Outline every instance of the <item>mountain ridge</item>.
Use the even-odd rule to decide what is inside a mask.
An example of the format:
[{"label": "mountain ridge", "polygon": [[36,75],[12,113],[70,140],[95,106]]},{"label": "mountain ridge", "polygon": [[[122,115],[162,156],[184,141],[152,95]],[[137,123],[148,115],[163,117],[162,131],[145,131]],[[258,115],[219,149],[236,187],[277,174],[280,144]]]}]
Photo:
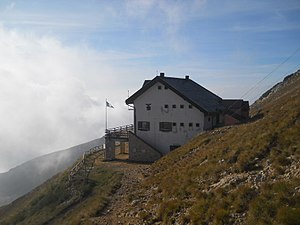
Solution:
[{"label": "mountain ridge", "polygon": [[44,155],[35,158],[23,163],[20,165],[15,167],[4,173],[0,173],[0,206],[7,204],[30,191],[35,187],[41,184],[56,174],[66,169],[70,166],[86,151],[93,147],[104,143],[104,138],[100,138],[91,141],[62,150]]},{"label": "mountain ridge", "polygon": [[286,224],[293,225],[300,225],[300,73],[297,71],[269,90],[265,96],[253,104],[251,108],[252,119],[248,123],[218,128],[200,134],[185,145],[171,152],[149,166],[117,161],[113,162],[104,162],[99,157],[92,172],[92,177],[85,183],[77,183],[81,196],[71,210],[66,207],[74,198],[67,190],[67,178],[68,170],[49,180],[34,191],[6,207],[0,208],[0,225],[21,224],[33,225],[48,224],[61,224],[72,225],[87,224],[162,224],[166,225],[173,224],[187,225],[202,224],[225,224],[236,225],[251,224],[264,225],[269,224],[282,225]]}]

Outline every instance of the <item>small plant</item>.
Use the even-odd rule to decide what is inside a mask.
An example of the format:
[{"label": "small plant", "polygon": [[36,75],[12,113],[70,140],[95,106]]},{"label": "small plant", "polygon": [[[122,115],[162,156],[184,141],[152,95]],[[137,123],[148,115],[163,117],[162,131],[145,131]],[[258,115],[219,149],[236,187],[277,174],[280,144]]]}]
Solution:
[{"label": "small plant", "polygon": [[162,220],[165,224],[169,224],[166,222],[169,222],[173,215],[180,211],[183,206],[181,202],[175,199],[171,199],[173,200],[164,201],[160,206],[159,211],[158,209],[158,213],[160,220]]},{"label": "small plant", "polygon": [[229,214],[230,214],[229,211],[223,208],[219,208],[221,209],[217,209],[217,211],[215,213],[215,223],[218,224],[229,224],[229,217],[230,219]]},{"label": "small plant", "polygon": [[299,225],[300,223],[300,208],[294,208],[286,206],[279,209],[276,216],[276,220],[278,224],[293,225]]},{"label": "small plant", "polygon": [[206,219],[207,211],[209,208],[209,201],[208,201],[204,199],[200,199],[196,202],[198,203],[192,204],[194,205],[190,208],[188,218],[193,224],[204,224],[207,222]]},{"label": "small plant", "polygon": [[256,195],[257,194],[254,189],[253,189],[248,185],[243,185],[236,190],[233,195],[235,195],[234,198],[234,207],[236,212],[240,213],[244,212],[249,209],[248,208],[249,203]]}]

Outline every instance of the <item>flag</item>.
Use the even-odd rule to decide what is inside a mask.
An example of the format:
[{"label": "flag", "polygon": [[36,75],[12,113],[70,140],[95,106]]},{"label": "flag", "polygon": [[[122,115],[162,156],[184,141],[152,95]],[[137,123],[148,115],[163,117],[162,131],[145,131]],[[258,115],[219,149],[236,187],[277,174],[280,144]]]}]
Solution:
[{"label": "flag", "polygon": [[107,100],[106,102],[106,107],[114,108],[113,105],[111,105]]}]

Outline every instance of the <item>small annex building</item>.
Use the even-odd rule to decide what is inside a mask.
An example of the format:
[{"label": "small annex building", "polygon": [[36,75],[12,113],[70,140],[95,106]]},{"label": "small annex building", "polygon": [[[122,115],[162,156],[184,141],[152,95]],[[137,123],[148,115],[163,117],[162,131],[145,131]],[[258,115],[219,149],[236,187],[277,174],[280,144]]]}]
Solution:
[{"label": "small annex building", "polygon": [[184,78],[166,77],[163,72],[151,80],[146,80],[143,84],[141,88],[126,100],[126,104],[131,106],[134,110],[134,132],[130,133],[129,138],[129,159],[135,161],[154,161],[162,156],[184,144],[201,132],[225,125],[229,125],[243,122],[247,120],[249,115],[249,103],[240,99],[225,100],[203,87],[186,76]]}]

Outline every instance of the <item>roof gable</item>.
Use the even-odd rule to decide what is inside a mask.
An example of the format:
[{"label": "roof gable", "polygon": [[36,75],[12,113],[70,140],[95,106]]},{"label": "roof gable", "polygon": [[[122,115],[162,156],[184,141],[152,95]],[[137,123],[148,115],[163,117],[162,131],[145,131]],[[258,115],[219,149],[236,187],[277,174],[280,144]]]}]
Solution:
[{"label": "roof gable", "polygon": [[195,82],[188,78],[176,78],[170,77],[156,76],[152,81],[146,80],[141,88],[126,100],[126,104],[133,104],[134,100],[141,95],[151,87],[158,82],[159,82],[166,86],[171,90],[203,112],[208,113],[218,112],[223,109],[222,98],[211,92]]}]

